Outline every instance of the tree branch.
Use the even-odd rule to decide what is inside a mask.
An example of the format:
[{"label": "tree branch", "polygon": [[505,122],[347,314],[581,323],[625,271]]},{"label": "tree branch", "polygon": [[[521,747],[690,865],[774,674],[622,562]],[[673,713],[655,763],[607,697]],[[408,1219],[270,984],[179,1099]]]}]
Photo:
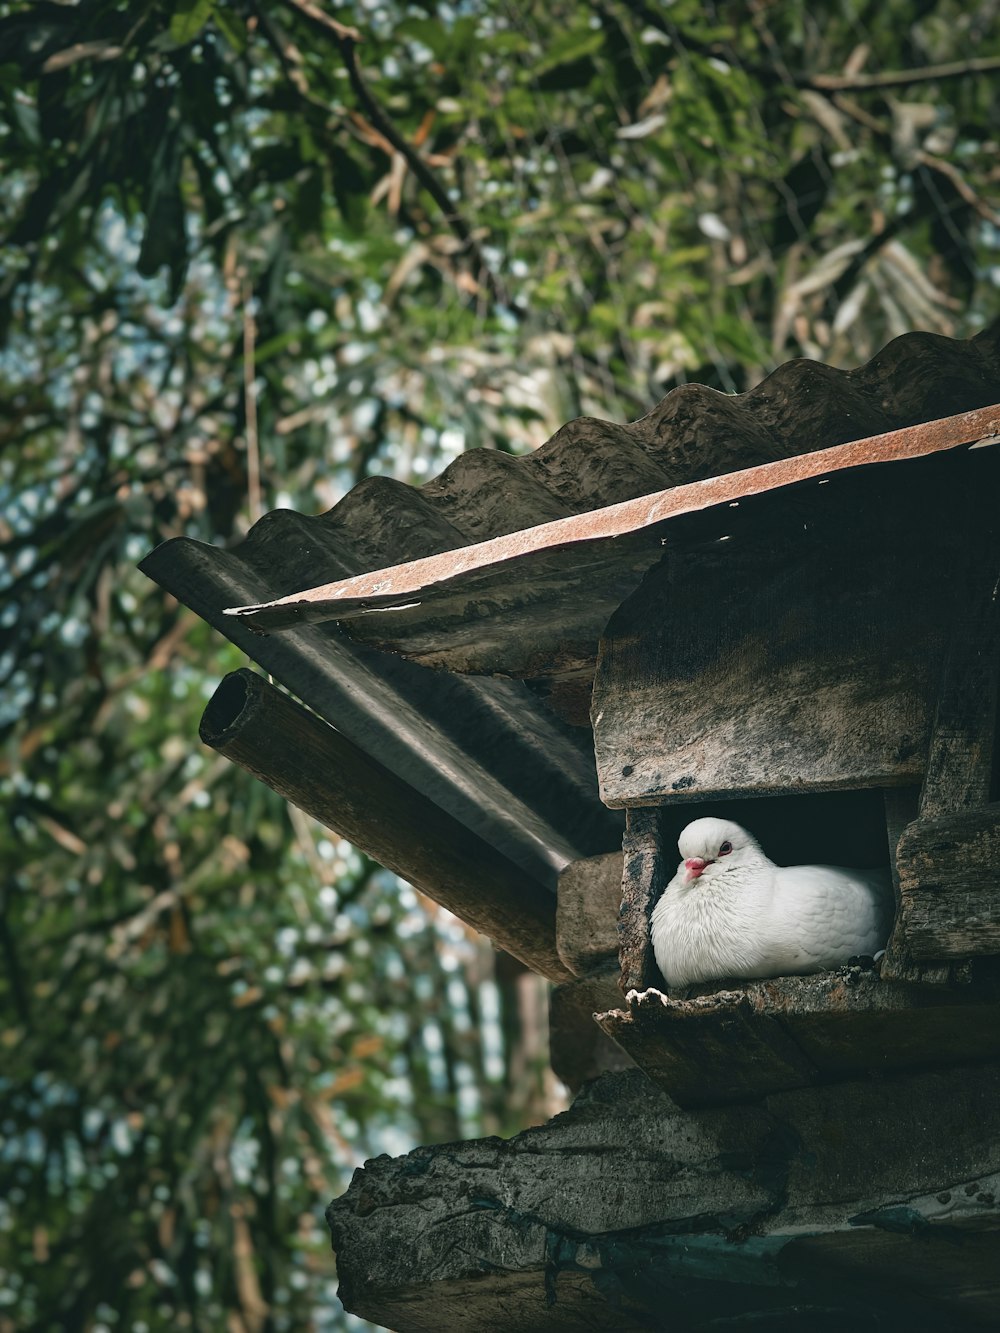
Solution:
[{"label": "tree branch", "polygon": [[467,221],[456,209],[447,191],[424,160],[398,131],[367,87],[357,59],[356,47],[363,40],[357,30],[336,23],[307,0],[284,0],[285,4],[314,26],[320,27],[337,41],[353,92],[371,123],[393,149],[401,155],[416,178],[437,204],[449,229],[461,240],[481,280],[496,303],[508,309],[518,321],[525,317],[525,312],[514,305],[504,283],[490,268]]},{"label": "tree branch", "polygon": [[844,75],[821,74],[812,76],[796,76],[796,86],[811,88],[821,92],[856,91],[879,90],[1000,70],[1000,56],[990,57],[981,57],[906,70],[892,71],[870,74],[863,73]]},{"label": "tree branch", "polygon": [[[1000,213],[995,210],[972,189],[955,165],[936,155],[917,149],[912,158],[913,164],[944,175],[951,183],[960,197],[982,217],[995,226],[1000,226]],[[860,106],[851,98],[835,94],[830,99],[839,110],[883,139],[892,142],[892,131],[887,124]]]},{"label": "tree branch", "polygon": [[733,49],[723,42],[699,40],[667,21],[651,6],[639,1],[631,6],[651,26],[664,33],[680,49],[723,61],[769,85],[782,85],[829,94],[844,91],[874,91],[1000,70],[1000,56],[980,57],[916,68],[867,74],[813,74],[797,73],[744,60]]},{"label": "tree branch", "polygon": [[[355,48],[363,39],[356,29],[344,27],[327,16],[308,0],[283,0],[284,4],[307,22],[335,39],[341,53],[352,89],[372,126],[393,150],[401,155],[416,178],[438,206],[448,227],[463,244],[467,255],[494,303],[506,309],[520,323],[527,318],[527,311],[514,303],[502,279],[492,270],[474,236],[472,228],[455,206],[447,191],[428,164],[397,130],[366,85],[358,63]],[[647,400],[629,389],[614,384],[614,393],[645,411],[650,407]],[[607,371],[591,358],[581,357],[581,363],[591,372],[607,380]]]},{"label": "tree branch", "polygon": [[355,28],[343,25],[334,19],[309,0],[284,0],[285,5],[294,10],[312,25],[335,37],[337,41],[343,43],[360,44],[363,40],[361,33]]}]

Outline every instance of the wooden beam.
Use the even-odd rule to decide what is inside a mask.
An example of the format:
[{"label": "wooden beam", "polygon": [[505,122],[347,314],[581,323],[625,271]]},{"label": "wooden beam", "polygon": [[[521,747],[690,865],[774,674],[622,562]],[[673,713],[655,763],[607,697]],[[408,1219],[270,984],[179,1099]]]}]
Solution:
[{"label": "wooden beam", "polygon": [[817,1079],[817,1069],[790,1037],[773,1014],[757,1012],[746,992],[727,989],[688,1000],[674,1000],[656,989],[628,996],[627,1008],[595,1015],[598,1026],[633,1058],[638,1066],[681,1106],[691,1107],[754,1099],[771,1092],[807,1086]]},{"label": "wooden beam", "polygon": [[533,970],[554,981],[568,981],[572,975],[558,957],[555,940],[556,897],[479,836],[361,750],[317,716],[250,670],[242,669],[225,676],[205,710],[199,731],[202,740],[444,907],[486,935]]},{"label": "wooden beam", "polygon": [[623,857],[620,851],[570,862],[560,873],[557,892],[557,946],[561,958],[575,975],[584,976],[612,961],[617,965],[619,943],[617,927],[622,895]]},{"label": "wooden beam", "polygon": [[634,1062],[624,1049],[608,1037],[595,1021],[595,1014],[615,1007],[621,1002],[618,987],[619,969],[616,959],[598,970],[551,989],[549,1008],[549,1053],[553,1072],[574,1093],[585,1083],[605,1072],[633,1067]]},{"label": "wooden beam", "polygon": [[944,815],[985,806],[990,800],[997,718],[998,679],[1000,675],[1000,609],[997,567],[1000,533],[994,519],[993,532],[979,531],[969,539],[968,568],[955,596],[955,613],[931,737],[926,774],[920,799],[919,818],[928,821]]},{"label": "wooden beam", "polygon": [[948,987],[896,983],[881,979],[873,969],[848,965],[824,974],[757,981],[730,981],[721,988],[679,999],[652,989],[629,997],[626,1007],[596,1015],[598,1023],[679,1106],[700,1106],[750,1100],[774,1092],[858,1075],[1000,1059],[1000,990],[995,982]]},{"label": "wooden beam", "polygon": [[916,817],[920,793],[918,788],[893,788],[883,792],[889,860],[895,899],[895,924],[879,971],[884,980],[944,985],[952,980],[952,968],[942,960],[935,962],[917,962],[909,956],[902,926],[902,900],[896,851],[904,831]]},{"label": "wooden beam", "polygon": [[469,1330],[647,1332],[874,1329],[940,1333],[995,1327],[1000,1281],[1000,1215],[996,1176],[1000,1163],[1000,1077],[995,1066],[962,1068],[774,1095],[762,1104],[692,1112],[680,1110],[636,1070],[604,1077],[584,1090],[570,1112],[508,1140],[493,1138],[416,1149],[404,1158],[376,1157],[355,1173],[350,1186],[328,1209],[343,1305],[358,1316],[403,1333],[465,1333]]}]

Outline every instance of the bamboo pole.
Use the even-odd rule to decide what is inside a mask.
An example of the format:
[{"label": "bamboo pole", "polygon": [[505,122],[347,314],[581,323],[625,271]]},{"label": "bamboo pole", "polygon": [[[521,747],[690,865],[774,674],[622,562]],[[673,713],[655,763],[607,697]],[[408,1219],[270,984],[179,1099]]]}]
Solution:
[{"label": "bamboo pole", "polygon": [[255,673],[243,668],[224,677],[205,710],[200,727],[201,740],[476,929],[538,973],[556,982],[572,979],[555,948],[556,896],[486,841],[383,766],[318,717]]}]

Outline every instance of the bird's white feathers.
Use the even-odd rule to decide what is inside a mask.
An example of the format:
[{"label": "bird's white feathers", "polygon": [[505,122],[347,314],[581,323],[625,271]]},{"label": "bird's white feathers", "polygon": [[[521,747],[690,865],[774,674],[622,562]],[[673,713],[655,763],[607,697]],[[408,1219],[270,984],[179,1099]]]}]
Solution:
[{"label": "bird's white feathers", "polygon": [[819,865],[779,867],[769,860],[751,834],[732,821],[705,817],[688,825],[679,836],[681,863],[652,914],[651,935],[656,961],[669,987],[677,987],[724,978],[760,978],[819,972],[842,964],[855,955],[872,955],[885,946],[892,920],[892,896],[887,873]]}]

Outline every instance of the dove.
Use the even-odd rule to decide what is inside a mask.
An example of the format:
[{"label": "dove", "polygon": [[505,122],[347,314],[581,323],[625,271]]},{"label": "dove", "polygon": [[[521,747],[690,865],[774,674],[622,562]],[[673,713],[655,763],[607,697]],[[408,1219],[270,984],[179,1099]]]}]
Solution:
[{"label": "dove", "polygon": [[754,837],[734,821],[708,817],[692,821],[679,835],[680,866],[652,911],[651,938],[656,961],[669,988],[726,978],[762,978],[819,972],[841,965],[854,955],[873,955],[885,946],[893,918],[893,897],[888,872],[819,865],[779,867],[767,857]]}]

